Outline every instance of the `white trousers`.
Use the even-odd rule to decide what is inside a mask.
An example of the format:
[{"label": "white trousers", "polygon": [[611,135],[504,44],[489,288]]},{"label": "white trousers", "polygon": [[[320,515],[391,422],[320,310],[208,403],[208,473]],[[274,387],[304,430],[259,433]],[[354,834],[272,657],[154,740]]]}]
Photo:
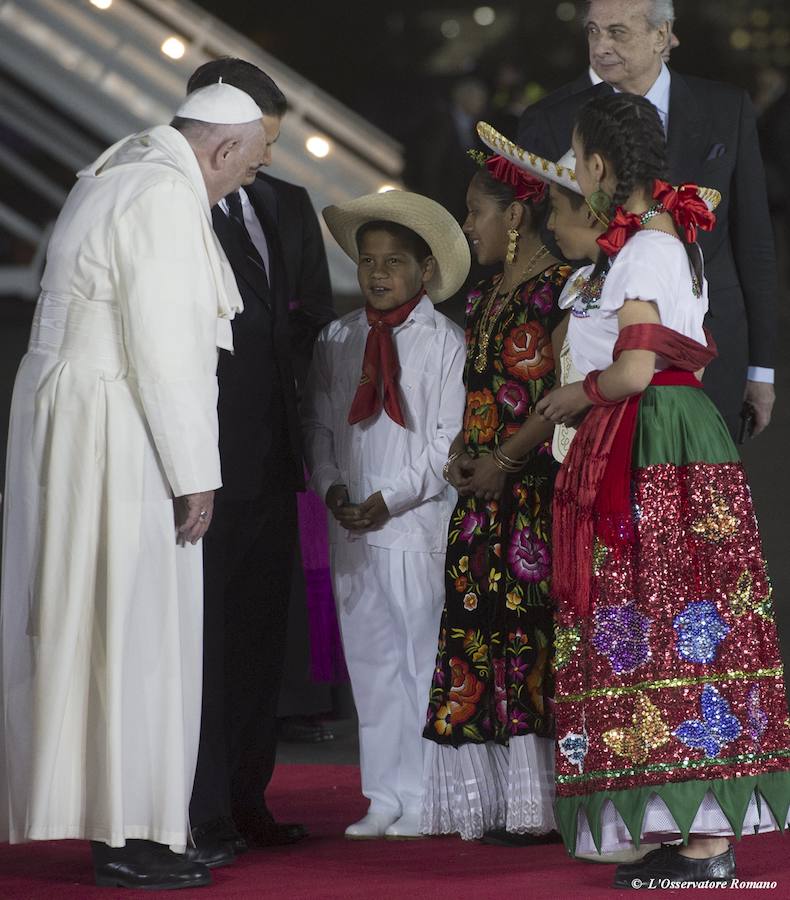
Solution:
[{"label": "white trousers", "polygon": [[439,625],[444,601],[444,555],[371,547],[361,540],[342,540],[331,548],[332,579],[345,655],[359,721],[360,765],[363,794],[370,800],[370,812],[398,815],[404,812],[419,812],[422,795],[423,743],[422,736],[436,656]]}]

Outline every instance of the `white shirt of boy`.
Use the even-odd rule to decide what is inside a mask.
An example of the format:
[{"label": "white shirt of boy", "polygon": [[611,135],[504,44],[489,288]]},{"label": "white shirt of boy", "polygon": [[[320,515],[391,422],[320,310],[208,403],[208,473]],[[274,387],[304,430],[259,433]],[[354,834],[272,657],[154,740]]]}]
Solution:
[{"label": "white shirt of boy", "polygon": [[352,537],[330,516],[330,543],[355,539],[375,547],[436,553],[445,553],[448,523],[457,496],[441,475],[451,444],[462,426],[465,397],[463,378],[465,343],[463,330],[435,309],[425,295],[404,323],[392,330],[400,368],[398,381],[406,428],[392,421],[383,409],[376,415],[354,425],[348,425],[348,414],[359,383],[369,327],[364,307],[328,324],[317,339],[302,412],[307,462],[311,475],[311,486],[323,500],[333,484],[346,484],[352,504],[361,502],[380,489],[392,517],[381,528]]}]

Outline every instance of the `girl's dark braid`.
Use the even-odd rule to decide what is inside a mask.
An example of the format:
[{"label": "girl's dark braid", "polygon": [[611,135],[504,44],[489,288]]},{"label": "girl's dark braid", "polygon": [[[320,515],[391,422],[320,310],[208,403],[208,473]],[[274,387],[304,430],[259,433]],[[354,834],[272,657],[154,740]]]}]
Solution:
[{"label": "girl's dark braid", "polygon": [[[618,180],[612,200],[610,216],[614,215],[617,208],[624,205],[635,189],[642,188],[651,196],[655,179],[667,180],[666,140],[662,122],[655,107],[643,97],[629,94],[612,94],[589,101],[577,115],[576,131],[587,155],[597,153],[609,160],[617,174]],[[684,243],[696,279],[701,280],[701,261],[697,246],[687,244],[684,233],[678,235]],[[608,269],[609,259],[602,252],[596,263],[593,278]]]}]

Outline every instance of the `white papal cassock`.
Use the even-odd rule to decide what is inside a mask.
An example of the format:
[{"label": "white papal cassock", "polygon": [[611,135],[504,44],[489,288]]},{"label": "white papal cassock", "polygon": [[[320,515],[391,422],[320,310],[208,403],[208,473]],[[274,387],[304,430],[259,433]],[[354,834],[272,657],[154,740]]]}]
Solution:
[{"label": "white papal cassock", "polygon": [[194,154],[183,135],[162,125],[117,143],[81,174],[60,215],[51,240],[29,346],[19,368],[12,402],[5,496],[0,645],[3,715],[0,745],[0,840],[88,838],[119,846],[128,838],[149,839],[182,849],[188,836],[188,809],[198,745],[201,684],[202,587],[201,546],[176,546],[172,497],[218,488],[216,345],[231,346],[229,319],[241,306],[232,272],[214,237],[206,188]]}]

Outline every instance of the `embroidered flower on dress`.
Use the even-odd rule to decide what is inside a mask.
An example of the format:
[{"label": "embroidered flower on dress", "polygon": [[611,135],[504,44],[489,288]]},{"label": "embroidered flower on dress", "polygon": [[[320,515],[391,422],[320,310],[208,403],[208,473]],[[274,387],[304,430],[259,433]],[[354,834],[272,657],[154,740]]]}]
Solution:
[{"label": "embroidered flower on dress", "polygon": [[[466,512],[461,522],[460,539],[464,541],[468,544],[472,543],[474,536],[482,533],[482,529],[487,523],[487,515],[483,512],[470,511]],[[466,566],[462,567],[459,565],[460,570],[465,572]],[[464,558],[468,566],[468,557],[464,557]]]},{"label": "embroidered flower on dress", "polygon": [[620,675],[632,672],[650,659],[649,632],[652,621],[636,609],[634,605],[628,605],[621,607],[600,607],[595,611],[592,643],[597,651],[608,658],[614,673]]},{"label": "embroidered flower on dress", "polygon": [[527,583],[534,583],[542,581],[550,575],[550,558],[548,548],[545,543],[536,536],[529,527],[526,526],[513,532],[508,550],[507,559],[512,570],[518,580]]},{"label": "embroidered flower on dress", "polygon": [[551,282],[544,282],[539,289],[535,291],[531,294],[529,299],[537,312],[541,315],[548,315],[552,310],[554,306],[554,292]]},{"label": "embroidered flower on dress", "polygon": [[504,340],[502,360],[508,373],[524,381],[541,379],[554,368],[553,350],[549,336],[538,322],[527,322],[513,328]]},{"label": "embroidered flower on dress", "polygon": [[473,611],[477,608],[478,604],[478,598],[476,594],[472,592],[468,592],[464,597],[463,602],[464,606],[467,611]]},{"label": "embroidered flower on dress", "polygon": [[707,757],[716,758],[724,747],[736,739],[743,733],[741,723],[731,712],[729,703],[713,685],[706,685],[702,691],[700,701],[702,719],[698,720],[685,720],[674,732],[675,736],[687,746],[693,749],[701,749]]},{"label": "embroidered flower on dress", "polygon": [[529,407],[529,398],[525,389],[520,383],[509,381],[502,384],[496,395],[497,401],[503,406],[514,416],[521,416],[525,414]]},{"label": "embroidered flower on dress", "polygon": [[725,623],[713,602],[708,600],[690,602],[687,607],[675,617],[673,624],[677,634],[676,651],[681,658],[690,662],[703,664],[712,662],[716,657],[718,646],[730,632],[730,627]]}]

